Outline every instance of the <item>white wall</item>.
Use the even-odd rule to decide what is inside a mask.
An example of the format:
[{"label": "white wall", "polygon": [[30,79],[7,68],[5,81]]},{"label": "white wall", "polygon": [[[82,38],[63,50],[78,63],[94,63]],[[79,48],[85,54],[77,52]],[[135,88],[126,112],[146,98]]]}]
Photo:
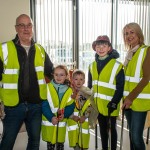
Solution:
[{"label": "white wall", "polygon": [[0,0],[0,43],[5,41],[10,40],[14,38],[16,33],[14,25],[15,25],[16,18],[21,14],[26,14],[30,15],[30,0]]}]

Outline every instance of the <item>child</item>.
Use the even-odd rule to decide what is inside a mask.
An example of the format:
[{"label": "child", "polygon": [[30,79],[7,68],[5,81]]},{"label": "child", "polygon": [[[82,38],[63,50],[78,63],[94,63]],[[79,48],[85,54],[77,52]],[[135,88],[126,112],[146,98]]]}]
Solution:
[{"label": "child", "polygon": [[92,93],[90,89],[83,86],[83,85],[85,82],[85,73],[79,70],[75,70],[73,73],[72,80],[72,84],[74,91],[74,96],[76,97],[75,99],[76,107],[73,114],[70,117],[70,119],[68,119],[68,130],[69,146],[74,148],[76,150],[81,148],[88,149],[89,145],[90,134],[89,131],[89,125],[88,118],[90,114],[91,110],[90,109],[90,100],[86,100],[92,95]]},{"label": "child", "polygon": [[54,79],[49,83],[48,84],[48,91],[47,100],[42,102],[42,110],[43,114],[42,123],[42,139],[47,142],[47,150],[54,150],[56,143],[57,150],[64,150],[64,146],[66,131],[66,123],[67,119],[73,112],[75,105],[74,106],[74,101],[75,100],[71,99],[72,91],[68,84],[68,72],[66,67],[62,65],[58,65],[58,66],[54,68]]},{"label": "child", "polygon": [[[88,86],[89,88],[93,88],[94,94],[94,100],[97,106],[99,112],[98,119],[100,130],[101,139],[102,145],[102,149],[104,150],[108,150],[108,139],[109,138],[111,139],[111,145],[109,145],[110,148],[111,146],[111,150],[116,150],[117,148],[117,139],[116,122],[116,118],[119,114],[120,107],[119,103],[123,95],[124,79],[124,72],[122,66],[122,64],[116,60],[119,56],[119,55],[116,50],[113,50],[109,39],[108,36],[104,35],[102,36],[98,36],[96,40],[96,41],[93,42],[92,46],[94,50],[96,53],[95,57],[96,57],[95,61],[93,62],[89,65],[88,82]],[[110,124],[111,126],[111,136],[112,137],[108,137],[109,126]]]}]

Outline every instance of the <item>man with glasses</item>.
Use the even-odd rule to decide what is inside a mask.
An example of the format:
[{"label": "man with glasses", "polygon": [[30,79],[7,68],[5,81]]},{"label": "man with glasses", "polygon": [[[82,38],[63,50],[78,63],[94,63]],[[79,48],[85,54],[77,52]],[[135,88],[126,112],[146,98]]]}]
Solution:
[{"label": "man with glasses", "polygon": [[24,121],[25,122],[28,137],[28,141],[27,150],[39,150],[41,123],[42,110],[41,109],[41,102],[46,99],[46,92],[47,94],[46,87],[45,76],[51,78],[52,76],[53,65],[43,47],[35,42],[32,37],[33,37],[33,23],[30,17],[25,14],[21,14],[16,20],[15,28],[17,33],[15,39],[4,43],[0,44],[0,73],[1,81],[0,96],[4,104],[5,108],[5,117],[3,120],[4,128],[4,132],[0,146],[0,150],[12,150],[18,133]]}]

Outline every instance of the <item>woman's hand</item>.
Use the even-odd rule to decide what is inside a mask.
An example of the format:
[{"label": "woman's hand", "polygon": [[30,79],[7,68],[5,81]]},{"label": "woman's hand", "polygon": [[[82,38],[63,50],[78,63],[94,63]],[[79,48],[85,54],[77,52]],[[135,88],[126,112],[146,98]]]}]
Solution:
[{"label": "woman's hand", "polygon": [[132,104],[133,101],[132,101],[126,97],[124,100],[124,102],[122,106],[122,109],[126,108],[124,109],[129,109]]}]

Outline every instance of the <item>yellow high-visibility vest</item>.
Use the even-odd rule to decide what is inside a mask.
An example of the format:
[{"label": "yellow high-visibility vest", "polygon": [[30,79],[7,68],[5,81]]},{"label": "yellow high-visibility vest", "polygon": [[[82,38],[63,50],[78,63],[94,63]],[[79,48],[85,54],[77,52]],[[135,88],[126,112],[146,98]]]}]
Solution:
[{"label": "yellow high-visibility vest", "polygon": [[[122,64],[115,59],[111,59],[105,66],[102,70],[99,76],[97,69],[97,64],[95,60],[92,64],[91,63],[89,67],[92,77],[92,84],[94,92],[94,100],[98,108],[98,111],[105,116],[108,116],[108,110],[107,106],[108,104],[112,99],[116,89],[116,76],[122,68]],[[116,110],[112,113],[111,112],[111,116],[118,116],[119,114],[120,107],[120,103],[119,103]]]},{"label": "yellow high-visibility vest", "polygon": [[[142,78],[143,76],[143,70],[142,68],[144,60],[145,59],[148,47],[144,45],[138,49],[132,58],[129,62],[126,68],[125,69],[125,80],[124,93],[124,97],[125,97],[135,88]],[[150,80],[149,82],[142,91],[133,102],[131,106],[131,109],[135,111],[146,111],[150,110]]]},{"label": "yellow high-visibility vest", "polygon": [[[45,141],[52,142],[50,143],[55,144],[57,138],[57,142],[63,143],[64,141],[65,143],[66,129],[66,123],[67,119],[65,118],[61,121],[59,123],[57,128],[57,125],[54,125],[46,119],[46,118],[43,114],[42,119],[42,139]],[[61,101],[61,103],[59,102],[59,98],[56,90],[52,84],[53,83],[48,83],[47,98],[50,108],[53,114],[54,113],[56,117],[58,109],[61,109],[66,107],[67,106],[71,105],[74,101],[71,97],[72,91],[73,90],[69,87],[65,93]]]},{"label": "yellow high-visibility vest", "polygon": [[[19,101],[18,88],[18,81],[20,68],[18,60],[17,51],[15,46],[13,42],[11,41],[9,41],[9,42],[1,44],[0,45],[0,58],[2,59],[4,66],[4,72],[2,75],[1,88],[0,92],[1,98],[4,103],[5,106],[13,106],[17,105]],[[35,69],[37,76],[39,87],[40,95],[41,99],[46,99],[46,92],[47,94],[46,84],[44,76],[44,69],[45,53],[44,49],[43,49],[37,44],[35,44],[35,50],[36,50],[35,54],[35,58],[34,62],[35,66]]]},{"label": "yellow high-visibility vest", "polygon": [[[75,120],[70,119],[69,118],[67,122],[68,126],[68,132],[69,146],[71,147],[75,147],[77,143],[78,143],[80,147],[85,148],[89,148],[90,135],[89,130],[89,125],[88,118],[86,118],[85,122],[81,124],[74,121]],[[90,104],[90,100],[86,100],[86,101],[82,109],[81,110],[77,110],[75,107],[74,111],[74,115],[77,116],[81,116],[79,115],[83,116],[83,114]],[[80,113],[82,114],[79,114]]]}]

